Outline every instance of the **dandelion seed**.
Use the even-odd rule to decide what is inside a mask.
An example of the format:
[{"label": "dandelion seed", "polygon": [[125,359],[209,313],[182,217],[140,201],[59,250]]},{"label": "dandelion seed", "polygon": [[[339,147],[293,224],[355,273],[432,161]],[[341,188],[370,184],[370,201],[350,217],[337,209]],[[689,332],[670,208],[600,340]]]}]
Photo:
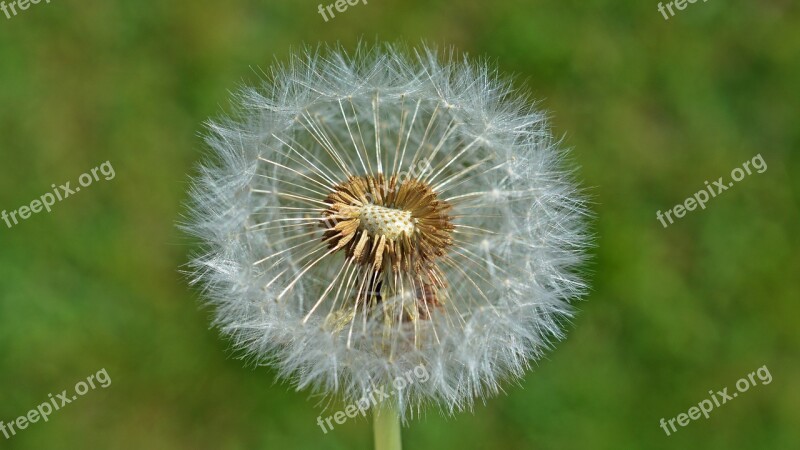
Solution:
[{"label": "dandelion seed", "polygon": [[426,383],[413,383],[395,392],[390,401],[404,419],[420,412],[426,404],[438,405],[448,413],[471,407],[475,399],[497,394],[503,381],[521,377],[531,361],[541,356],[562,333],[562,320],[571,316],[570,302],[583,294],[586,286],[574,270],[583,260],[587,241],[584,224],[587,212],[543,115],[486,66],[426,48],[411,53],[392,46],[361,47],[351,57],[339,48],[297,53],[286,67],[276,67],[260,89],[245,89],[236,97],[241,109],[237,118],[211,124],[207,140],[217,159],[203,166],[192,190],[192,218],[186,228],[204,240],[205,251],[193,259],[194,281],[204,286],[204,295],[215,308],[217,325],[251,358],[274,366],[297,386],[354,402],[421,365],[431,374]]}]

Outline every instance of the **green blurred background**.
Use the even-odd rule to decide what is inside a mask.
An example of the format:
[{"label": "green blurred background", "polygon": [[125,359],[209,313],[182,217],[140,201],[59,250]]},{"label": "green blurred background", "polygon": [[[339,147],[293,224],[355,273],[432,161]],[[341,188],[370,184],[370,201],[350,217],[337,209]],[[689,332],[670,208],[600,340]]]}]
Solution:
[{"label": "green blurred background", "polygon": [[[98,165],[109,160],[117,173],[113,180],[101,181],[10,229],[0,222],[0,416],[6,423],[104,367],[112,378],[111,387],[95,390],[10,439],[0,436],[2,449],[371,449],[371,426],[366,420],[351,421],[324,435],[317,426],[318,400],[278,382],[270,368],[245,366],[209,325],[209,316],[178,271],[195,243],[176,230],[188,184],[187,176],[203,153],[202,122],[231,110],[227,95],[238,85],[258,82],[257,72],[302,43],[337,42],[351,49],[360,38],[450,44],[473,55],[490,57],[551,111],[554,130],[568,146],[595,203],[597,246],[589,269],[593,288],[565,340],[518,385],[508,385],[506,394],[450,419],[431,411],[403,431],[407,449],[788,449],[800,447],[799,217],[800,75],[800,14],[792,0],[697,2],[666,22],[653,1],[369,0],[325,23],[317,12],[318,1],[195,0],[189,1],[54,0],[36,5],[9,20],[0,14],[0,209],[13,210]],[[656,219],[656,210],[665,211],[760,152],[769,166],[664,230]],[[671,418],[765,364],[774,381],[751,390],[667,438],[658,420]]]}]

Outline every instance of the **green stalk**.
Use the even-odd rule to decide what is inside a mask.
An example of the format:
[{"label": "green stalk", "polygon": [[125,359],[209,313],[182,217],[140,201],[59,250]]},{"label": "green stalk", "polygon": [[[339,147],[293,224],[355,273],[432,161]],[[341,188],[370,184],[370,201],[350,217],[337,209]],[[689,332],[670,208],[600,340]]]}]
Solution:
[{"label": "green stalk", "polygon": [[377,407],[374,408],[373,418],[374,424],[374,428],[375,450],[402,450],[401,439],[401,431],[399,414],[395,405],[389,401]]}]

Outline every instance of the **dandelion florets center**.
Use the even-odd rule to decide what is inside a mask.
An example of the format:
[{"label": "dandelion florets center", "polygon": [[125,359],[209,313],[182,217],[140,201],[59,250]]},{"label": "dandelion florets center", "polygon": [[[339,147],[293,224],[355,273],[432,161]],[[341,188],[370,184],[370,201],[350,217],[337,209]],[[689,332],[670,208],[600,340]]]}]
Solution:
[{"label": "dandelion florets center", "polygon": [[436,260],[444,255],[453,242],[452,235],[453,226],[449,213],[451,206],[439,198],[428,184],[416,179],[405,179],[401,181],[398,176],[387,177],[379,174],[358,177],[354,176],[336,186],[333,192],[324,201],[331,206],[324,213],[323,227],[327,229],[322,238],[331,248],[346,252],[347,257],[362,265],[368,265],[380,272],[388,271],[418,274],[433,280]]},{"label": "dandelion florets center", "polygon": [[384,236],[389,240],[393,241],[398,239],[402,235],[410,237],[413,235],[415,228],[415,221],[412,217],[411,212],[393,208],[389,208],[379,205],[369,204],[361,207],[358,214],[359,220],[359,229],[363,230],[377,237]]}]

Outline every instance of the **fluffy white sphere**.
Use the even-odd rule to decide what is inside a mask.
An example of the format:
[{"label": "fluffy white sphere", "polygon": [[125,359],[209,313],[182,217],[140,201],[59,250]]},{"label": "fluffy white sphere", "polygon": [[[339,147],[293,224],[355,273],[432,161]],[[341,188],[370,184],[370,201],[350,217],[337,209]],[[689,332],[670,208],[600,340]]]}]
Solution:
[{"label": "fluffy white sphere", "polygon": [[584,201],[570,177],[543,114],[486,66],[426,48],[411,51],[390,46],[361,47],[352,56],[337,48],[297,53],[286,67],[276,67],[260,89],[243,89],[237,96],[238,116],[211,125],[207,141],[214,154],[194,180],[190,220],[184,227],[202,239],[205,249],[193,258],[193,277],[214,309],[217,325],[249,356],[275,367],[298,387],[341,396],[352,403],[421,367],[428,376],[391,393],[404,416],[431,402],[450,412],[470,407],[475,398],[497,394],[504,379],[521,377],[531,361],[541,356],[554,339],[562,338],[562,326],[571,313],[569,303],[583,294],[585,286],[575,271],[587,247]]}]

